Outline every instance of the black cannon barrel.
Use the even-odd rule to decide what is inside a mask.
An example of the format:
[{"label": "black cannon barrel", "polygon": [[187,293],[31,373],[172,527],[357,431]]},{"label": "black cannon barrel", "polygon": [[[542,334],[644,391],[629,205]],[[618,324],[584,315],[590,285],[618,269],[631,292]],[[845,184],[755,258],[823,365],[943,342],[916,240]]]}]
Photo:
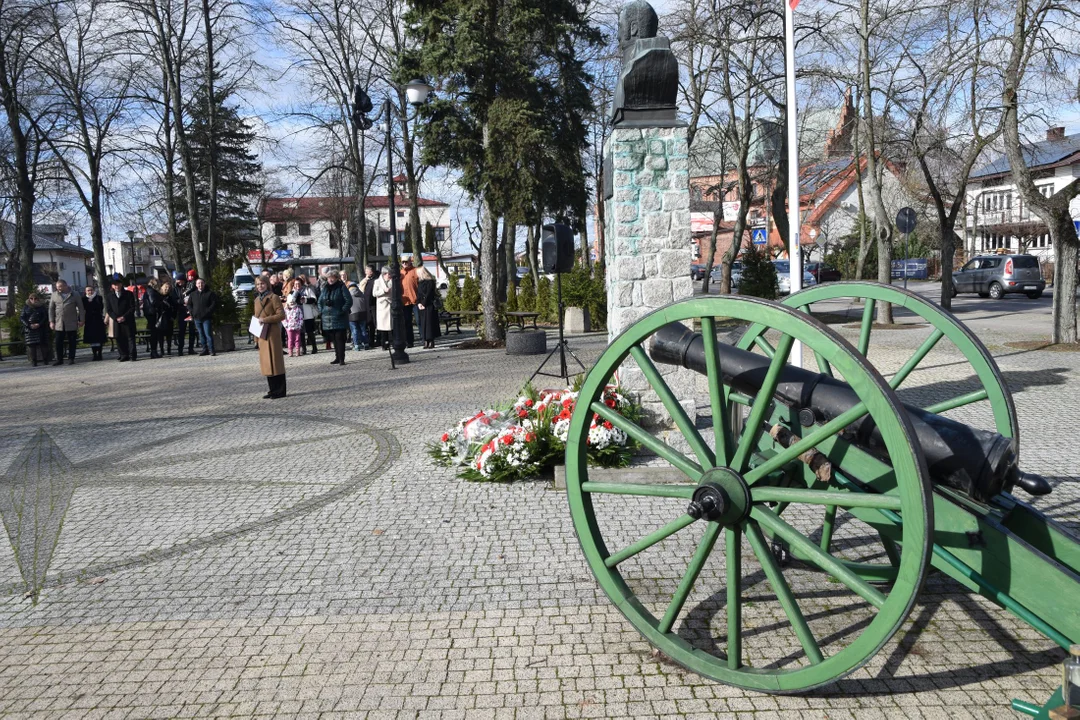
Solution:
[{"label": "black cannon barrel", "polygon": [[[915,432],[915,439],[922,448],[933,481],[962,491],[980,502],[985,502],[1002,491],[1009,491],[1020,476],[1009,439],[995,432],[981,430],[904,404]],[[786,364],[781,372],[775,395],[782,402],[797,409],[811,409],[818,419],[826,421],[833,419],[858,404],[859,398],[853,389],[845,383],[826,375]],[[660,329],[653,337],[648,353],[657,362],[678,365],[702,374],[707,373],[702,336],[676,322]],[[738,391],[753,396],[761,387],[770,363],[769,358],[723,343],[718,343],[720,366],[725,382]],[[857,444],[879,455],[885,455],[885,447],[879,431],[872,419],[867,416],[848,428]]]}]

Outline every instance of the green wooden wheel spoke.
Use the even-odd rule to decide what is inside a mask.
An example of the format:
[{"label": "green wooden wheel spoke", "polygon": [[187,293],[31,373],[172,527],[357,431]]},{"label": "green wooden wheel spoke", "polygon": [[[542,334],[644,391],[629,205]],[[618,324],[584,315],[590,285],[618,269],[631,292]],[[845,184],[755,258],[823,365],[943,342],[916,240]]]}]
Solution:
[{"label": "green wooden wheel spoke", "polygon": [[775,502],[800,503],[848,508],[865,508],[886,509],[900,511],[902,502],[898,496],[864,492],[852,492],[817,490],[802,488],[756,486],[751,489],[753,503]]},{"label": "green wooden wheel spoke", "polygon": [[747,539],[779,601],[804,651],[812,664],[821,663],[824,659],[819,646],[813,635],[781,570],[766,543],[758,526],[752,521],[746,524]]},{"label": "green wooden wheel spoke", "polygon": [[690,418],[652,361],[639,344],[630,348],[630,354],[638,365],[693,451],[703,469],[715,466],[715,457],[712,450],[706,444]]},{"label": "green wooden wheel spoke", "polygon": [[935,346],[940,339],[944,337],[944,333],[941,329],[936,329],[901,368],[889,381],[889,385],[894,389],[898,388],[899,386]]},{"label": "green wooden wheel spoke", "polygon": [[728,391],[723,382],[719,360],[714,318],[705,316],[702,320],[702,330],[714,434],[715,457],[719,463],[726,464],[730,461],[729,452],[730,439]]},{"label": "green wooden wheel spoke", "polygon": [[860,578],[835,557],[825,552],[797,530],[791,526],[770,510],[761,506],[755,506],[750,515],[762,526],[789,544],[793,550],[797,550],[800,556],[838,579],[859,596],[876,608],[880,608],[885,604],[886,598],[882,593]]},{"label": "green wooden wheel spoke", "polygon": [[754,344],[759,347],[767,358],[774,358],[775,350],[772,346],[764,337],[764,335],[759,335],[754,338]]},{"label": "green wooden wheel spoke", "polygon": [[682,516],[660,528],[605,559],[605,565],[610,568],[616,566],[623,561],[632,557],[665,539],[696,521],[690,515],[684,514]]},{"label": "green wooden wheel spoke", "polygon": [[989,398],[986,388],[981,390],[975,391],[929,406],[923,410],[933,414],[937,414]]},{"label": "green wooden wheel spoke", "polygon": [[725,528],[726,584],[727,642],[727,666],[735,671],[741,666],[741,545],[742,531],[740,526]]},{"label": "green wooden wheel spoke", "polygon": [[888,558],[892,566],[899,566],[900,562],[900,554],[895,542],[883,534],[879,533],[879,537],[882,543]]},{"label": "green wooden wheel spoke", "polygon": [[718,523],[710,522],[679,584],[657,629],[662,633],[666,633],[671,630],[702,569],[709,556],[722,528]]},{"label": "green wooden wheel spoke", "polygon": [[860,335],[858,345],[859,353],[866,357],[868,349],[876,305],[876,301],[872,298],[866,299],[860,328]]},{"label": "green wooden wheel spoke", "polygon": [[752,449],[762,430],[762,424],[769,407],[773,400],[773,395],[779,379],[780,372],[786,362],[794,341],[790,335],[783,335],[780,340],[760,389],[754,399],[750,414],[745,426],[732,462],[730,466],[740,473],[746,469]]},{"label": "green wooden wheel spoke", "polygon": [[[745,473],[746,482],[752,484],[761,478],[795,460],[798,456],[839,432],[868,413],[865,404],[861,402],[855,406],[828,422],[818,427],[791,446],[782,450],[764,463]],[[748,431],[753,427],[749,426]]]},{"label": "green wooden wheel spoke", "polygon": [[589,493],[627,495],[649,497],[665,497],[691,500],[696,486],[692,485],[662,485],[627,483],[607,483],[586,481],[581,484],[582,491]]},{"label": "green wooden wheel spoke", "polygon": [[667,444],[655,438],[635,423],[624,417],[614,410],[599,402],[592,402],[590,409],[617,427],[658,456],[666,460],[696,482],[700,479],[703,471],[701,467]]},{"label": "green wooden wheel spoke", "polygon": [[831,544],[831,540],[834,532],[837,509],[837,505],[829,505],[826,508],[823,520],[822,529],[822,533],[819,545],[824,552],[828,553]]},{"label": "green wooden wheel spoke", "polygon": [[814,353],[819,370],[819,372],[829,377],[833,377],[833,374],[831,366],[825,358],[819,352],[815,350]]},{"label": "green wooden wheel spoke", "polygon": [[728,397],[729,401],[738,404],[746,406],[751,406],[753,403],[753,398],[741,393],[733,392],[729,392]]}]

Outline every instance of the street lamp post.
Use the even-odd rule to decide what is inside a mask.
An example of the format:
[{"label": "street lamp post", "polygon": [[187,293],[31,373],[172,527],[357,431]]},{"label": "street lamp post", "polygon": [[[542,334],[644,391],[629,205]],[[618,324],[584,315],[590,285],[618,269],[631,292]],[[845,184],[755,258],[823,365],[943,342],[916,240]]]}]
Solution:
[{"label": "street lamp post", "polygon": [[132,286],[135,287],[135,253],[134,238],[136,234],[134,230],[129,230],[127,233],[129,239],[131,262],[131,270],[130,268]]},{"label": "street lamp post", "polygon": [[[391,332],[392,358],[394,363],[409,363],[409,358],[405,350],[404,329],[401,323],[407,320],[403,314],[402,289],[397,241],[394,177],[392,157],[392,104],[389,94],[384,101],[383,113],[385,121],[385,137],[387,156],[388,200],[390,240],[390,266],[392,287],[391,294]],[[418,106],[425,102],[430,91],[431,87],[421,80],[413,80],[406,85],[406,98],[411,105]]]}]

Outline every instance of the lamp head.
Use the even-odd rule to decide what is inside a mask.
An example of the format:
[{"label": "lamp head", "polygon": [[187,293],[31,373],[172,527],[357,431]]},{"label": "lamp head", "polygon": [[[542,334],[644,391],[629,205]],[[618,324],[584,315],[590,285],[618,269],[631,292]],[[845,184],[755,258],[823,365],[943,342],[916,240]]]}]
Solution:
[{"label": "lamp head", "polygon": [[406,96],[409,103],[414,106],[422,105],[426,100],[432,88],[432,87],[421,79],[415,79],[406,84]]}]

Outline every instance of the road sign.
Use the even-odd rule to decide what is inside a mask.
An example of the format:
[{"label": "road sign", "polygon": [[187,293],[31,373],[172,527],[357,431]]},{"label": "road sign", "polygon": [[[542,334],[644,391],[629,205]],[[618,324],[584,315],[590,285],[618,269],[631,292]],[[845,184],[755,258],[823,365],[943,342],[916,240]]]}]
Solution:
[{"label": "road sign", "polygon": [[910,207],[905,207],[900,209],[896,217],[896,227],[901,233],[908,234],[914,231],[917,221],[916,211]]},{"label": "road sign", "polygon": [[1074,220],[1074,226],[1078,235],[1080,235],[1080,220]]},{"label": "road sign", "polygon": [[767,234],[765,228],[752,229],[752,243],[755,245],[767,245]]}]

